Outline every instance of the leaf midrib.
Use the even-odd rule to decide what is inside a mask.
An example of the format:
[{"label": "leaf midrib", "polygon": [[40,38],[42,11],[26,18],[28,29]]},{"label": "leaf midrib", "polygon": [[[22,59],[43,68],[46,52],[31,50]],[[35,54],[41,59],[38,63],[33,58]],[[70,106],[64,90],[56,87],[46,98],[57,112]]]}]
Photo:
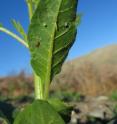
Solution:
[{"label": "leaf midrib", "polygon": [[[56,22],[54,24],[54,29],[52,35],[53,33],[52,37],[51,42],[52,40],[50,47],[50,48],[49,52],[50,50],[49,54],[50,58],[48,64],[47,68],[48,67],[47,71],[48,69],[47,73],[47,76],[45,84],[46,84],[45,88],[45,92],[47,92],[46,88],[47,89],[50,89],[47,87],[49,87],[51,80],[51,75],[52,65],[53,55],[53,51],[54,41],[56,30]],[[56,18],[56,20],[58,19],[59,11],[63,0],[61,0],[58,10]]]}]

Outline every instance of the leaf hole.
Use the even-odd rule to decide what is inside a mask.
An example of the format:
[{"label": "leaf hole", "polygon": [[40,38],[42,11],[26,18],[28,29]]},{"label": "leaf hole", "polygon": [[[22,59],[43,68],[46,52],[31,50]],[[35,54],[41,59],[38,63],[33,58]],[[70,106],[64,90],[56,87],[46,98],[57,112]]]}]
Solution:
[{"label": "leaf hole", "polygon": [[45,24],[44,22],[43,25],[46,29],[47,25],[46,22]]},{"label": "leaf hole", "polygon": [[40,44],[39,40],[36,44],[36,48],[39,48]]},{"label": "leaf hole", "polygon": [[64,26],[65,28],[69,28],[69,23],[67,22],[65,22]]}]

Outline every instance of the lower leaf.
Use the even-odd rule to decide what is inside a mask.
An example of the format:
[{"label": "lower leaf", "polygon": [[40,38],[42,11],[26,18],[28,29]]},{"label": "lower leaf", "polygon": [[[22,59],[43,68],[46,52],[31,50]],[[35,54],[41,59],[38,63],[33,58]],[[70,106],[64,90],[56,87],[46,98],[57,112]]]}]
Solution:
[{"label": "lower leaf", "polygon": [[31,104],[26,107],[23,111],[19,113],[14,122],[14,124],[65,124],[61,117],[60,116],[52,106],[46,101],[40,100],[36,100],[38,101],[35,101]]},{"label": "lower leaf", "polygon": [[48,101],[54,108],[59,114],[66,123],[70,122],[71,116],[71,111],[73,110],[73,106],[71,106],[58,99],[49,99]]}]

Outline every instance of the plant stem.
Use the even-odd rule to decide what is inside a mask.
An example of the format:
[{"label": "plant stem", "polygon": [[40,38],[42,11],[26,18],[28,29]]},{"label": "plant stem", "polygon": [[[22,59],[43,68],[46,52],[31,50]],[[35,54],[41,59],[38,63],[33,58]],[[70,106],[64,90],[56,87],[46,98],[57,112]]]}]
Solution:
[{"label": "plant stem", "polygon": [[44,91],[43,93],[43,87],[40,77],[38,76],[34,73],[34,83],[35,87],[34,85],[35,95],[35,99],[44,99],[44,93],[43,95]]},{"label": "plant stem", "polygon": [[[37,73],[33,72],[34,74],[34,87],[35,95],[35,99],[44,99],[44,89],[43,82],[41,82],[41,80],[39,76],[35,74]],[[33,15],[33,5],[32,0],[27,0],[27,4],[29,16],[30,23],[31,21],[31,19]]]},{"label": "plant stem", "polygon": [[18,36],[7,29],[2,27],[0,27],[0,31],[5,33],[9,35],[21,43],[26,47],[28,48],[29,47],[27,43],[22,39]]},{"label": "plant stem", "polygon": [[[34,87],[35,95],[35,99],[44,99],[44,89],[43,85],[39,76],[35,74],[37,73],[33,72],[34,74]],[[33,5],[32,0],[29,1],[27,0],[27,3],[29,15],[29,18],[30,22],[33,15]]]},{"label": "plant stem", "polygon": [[49,93],[50,83],[46,83],[45,87],[43,88],[45,88],[44,91],[45,91],[44,94],[44,99],[48,99],[49,95]]}]

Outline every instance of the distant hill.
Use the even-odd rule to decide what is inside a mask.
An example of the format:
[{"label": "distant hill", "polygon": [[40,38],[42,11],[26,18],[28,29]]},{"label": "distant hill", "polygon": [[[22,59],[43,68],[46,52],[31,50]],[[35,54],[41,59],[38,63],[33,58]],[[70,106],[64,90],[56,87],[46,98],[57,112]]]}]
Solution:
[{"label": "distant hill", "polygon": [[[111,92],[115,90],[117,91],[117,44],[115,44],[113,45],[98,49],[89,54],[64,63],[61,73],[57,75],[53,81],[54,82],[51,88],[51,90],[58,91],[65,91],[80,92],[81,94],[88,95],[96,96],[99,95],[107,95],[111,93]],[[19,75],[15,76],[10,76],[2,78],[1,76],[0,81],[0,96],[15,96],[32,94],[32,92],[34,92],[33,84],[34,85],[32,76],[26,76],[26,74],[22,71]]]},{"label": "distant hill", "polygon": [[24,71],[21,71],[19,74],[14,76],[0,77],[0,99],[3,99],[1,98],[6,99],[7,97],[9,98],[13,98],[21,96],[24,96],[22,95],[26,96],[30,94],[34,91],[33,85],[34,85],[32,76],[27,76]]},{"label": "distant hill", "polygon": [[98,49],[89,54],[84,56],[70,61],[65,63],[62,68],[62,70],[60,74],[56,76],[56,78],[52,81],[56,84],[53,84],[57,91],[58,90],[60,89],[65,90],[79,92],[83,93],[81,94],[96,95],[103,95],[108,94],[114,90],[117,90],[117,44],[115,44],[102,48]]}]

